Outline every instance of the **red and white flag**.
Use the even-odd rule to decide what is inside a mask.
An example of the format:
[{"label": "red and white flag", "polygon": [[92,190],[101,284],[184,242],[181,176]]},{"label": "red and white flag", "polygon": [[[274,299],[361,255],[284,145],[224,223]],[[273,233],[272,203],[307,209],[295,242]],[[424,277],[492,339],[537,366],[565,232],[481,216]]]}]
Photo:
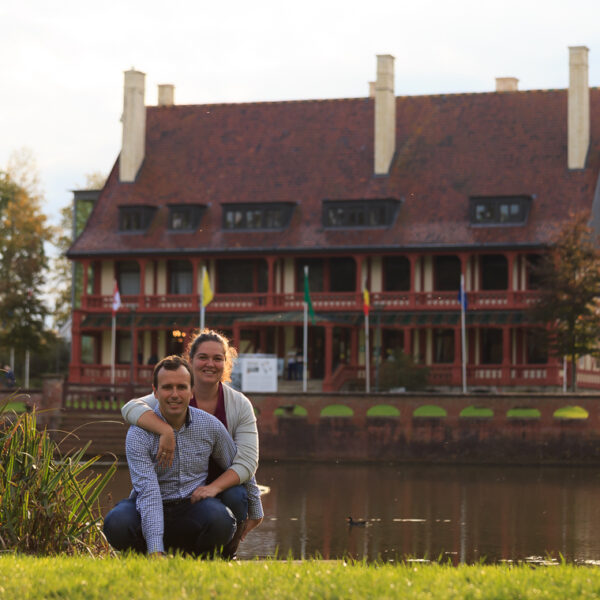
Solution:
[{"label": "red and white flag", "polygon": [[117,281],[115,279],[114,285],[114,289],[112,307],[112,311],[113,315],[119,310],[122,304],[121,303],[121,299],[118,287]]}]

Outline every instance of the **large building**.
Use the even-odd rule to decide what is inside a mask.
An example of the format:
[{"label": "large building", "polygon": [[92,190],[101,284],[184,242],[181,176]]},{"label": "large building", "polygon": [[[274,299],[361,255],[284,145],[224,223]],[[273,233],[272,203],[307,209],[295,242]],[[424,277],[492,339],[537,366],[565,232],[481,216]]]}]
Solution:
[{"label": "large building", "polygon": [[[308,375],[323,382],[323,390],[335,390],[365,373],[363,288],[370,290],[370,365],[375,369],[380,359],[404,351],[429,368],[431,386],[461,387],[460,278],[465,277],[468,302],[466,318],[467,374],[469,386],[560,386],[563,362],[548,356],[537,346],[528,310],[537,293],[531,267],[573,213],[597,214],[600,162],[600,123],[589,116],[600,112],[600,90],[588,86],[587,47],[569,48],[569,89],[520,91],[515,78],[497,78],[494,92],[420,96],[395,96],[393,56],[377,56],[377,77],[367,98],[177,106],[172,85],[159,86],[157,106],[145,106],[144,74],[133,70],[125,73],[122,150],[102,191],[75,193],[75,201],[95,201],[88,224],[67,255],[84,267],[84,293],[73,317],[70,381],[108,383],[111,376],[111,309],[115,279],[124,305],[117,314],[116,381],[147,382],[149,364],[164,354],[182,352],[186,338],[198,326],[202,268],[206,268],[215,297],[206,310],[206,325],[226,331],[241,352],[267,352],[284,358],[302,346],[304,266],[308,266],[311,297],[317,318],[309,327]],[[600,373],[591,359],[580,364],[580,385],[600,385]]]}]

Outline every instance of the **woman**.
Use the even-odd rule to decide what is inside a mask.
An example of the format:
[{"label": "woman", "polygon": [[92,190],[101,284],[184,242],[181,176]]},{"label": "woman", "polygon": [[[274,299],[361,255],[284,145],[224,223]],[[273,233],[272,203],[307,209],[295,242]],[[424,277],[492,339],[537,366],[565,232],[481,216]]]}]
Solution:
[{"label": "woman", "polygon": [[[211,481],[211,473],[207,485],[197,488],[192,496],[193,501],[217,496],[232,510],[239,523],[238,530],[231,545],[233,553],[238,542],[245,538],[248,533],[263,521],[262,507],[253,476],[258,465],[258,435],[254,410],[246,396],[227,385],[237,353],[224,336],[214,330],[204,329],[192,339],[188,348],[189,358],[194,374],[194,397],[190,404],[215,416],[226,426],[238,449],[231,467]],[[157,460],[163,467],[172,465],[175,446],[175,437],[173,429],[153,412],[158,400],[151,394],[142,398],[132,400],[122,407],[122,414],[125,420],[160,436]],[[247,491],[247,519],[241,518],[245,513]],[[239,485],[249,482],[247,489]]]}]

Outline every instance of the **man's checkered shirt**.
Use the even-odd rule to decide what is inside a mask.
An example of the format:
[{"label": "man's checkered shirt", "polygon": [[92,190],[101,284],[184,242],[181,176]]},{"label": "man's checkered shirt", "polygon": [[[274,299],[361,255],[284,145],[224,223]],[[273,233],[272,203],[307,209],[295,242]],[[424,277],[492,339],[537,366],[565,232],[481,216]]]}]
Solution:
[{"label": "man's checkered shirt", "polygon": [[[236,446],[223,425],[218,419],[202,410],[190,407],[185,424],[175,433],[176,445],[173,463],[170,468],[163,468],[158,465],[156,459],[159,443],[159,436],[136,426],[130,427],[126,440],[126,453],[131,478],[134,489],[137,493],[136,506],[141,515],[143,533],[146,540],[148,553],[164,551],[163,543],[164,523],[162,501],[188,498],[197,487],[205,485],[208,471],[209,456],[212,456],[216,463],[225,470],[230,466],[236,453]],[[254,478],[247,484],[250,506],[252,502],[251,497],[257,495],[259,508],[249,511],[250,518],[262,517],[262,508]],[[154,412],[162,419],[158,405]]]}]

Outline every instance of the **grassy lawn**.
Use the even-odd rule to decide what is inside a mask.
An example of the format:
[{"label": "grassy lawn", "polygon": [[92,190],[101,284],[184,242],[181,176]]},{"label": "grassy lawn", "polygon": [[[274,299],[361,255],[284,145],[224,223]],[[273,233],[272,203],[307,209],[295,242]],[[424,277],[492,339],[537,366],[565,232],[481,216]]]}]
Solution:
[{"label": "grassy lawn", "polygon": [[497,565],[454,566],[411,562],[394,565],[311,560],[301,562],[289,561],[223,562],[175,558],[156,560],[139,557],[96,559],[84,557],[33,558],[5,555],[0,558],[0,598],[22,600],[47,598],[121,600],[141,598],[145,600],[163,600],[167,598],[236,598],[240,597],[273,599],[388,598],[426,599],[501,598],[537,599],[596,598],[600,593],[600,568],[564,564],[544,567]]},{"label": "grassy lawn", "polygon": [[25,402],[21,401],[11,401],[6,404],[6,408],[5,410],[9,411],[13,411],[17,413],[21,413],[26,411],[26,406]]}]

